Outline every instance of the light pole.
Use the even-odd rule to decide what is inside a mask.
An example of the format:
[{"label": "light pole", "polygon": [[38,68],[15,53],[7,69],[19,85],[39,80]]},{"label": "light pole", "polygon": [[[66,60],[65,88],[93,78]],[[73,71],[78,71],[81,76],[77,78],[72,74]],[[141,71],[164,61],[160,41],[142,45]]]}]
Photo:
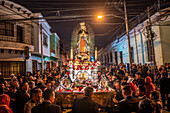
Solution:
[{"label": "light pole", "polygon": [[126,29],[127,37],[128,45],[129,59],[129,63],[130,69],[131,71],[132,61],[131,53],[130,40],[129,31],[128,24],[127,11],[126,4],[126,0],[124,0],[124,11],[125,17]]},{"label": "light pole", "polygon": [[149,50],[150,48],[150,54],[151,52],[150,56],[152,64],[154,67],[152,69],[153,74],[154,72],[154,77],[156,74],[155,70],[156,68],[155,54],[154,45],[153,39],[152,30],[151,26],[152,26],[150,15],[150,10],[148,6],[147,8],[148,12],[149,26],[147,27],[149,27],[148,31],[149,31],[148,35],[148,39],[150,43],[151,44]]},{"label": "light pole", "polygon": [[44,69],[43,62],[43,37],[42,24],[40,24],[40,28],[41,38],[41,72],[43,76],[43,67]]}]

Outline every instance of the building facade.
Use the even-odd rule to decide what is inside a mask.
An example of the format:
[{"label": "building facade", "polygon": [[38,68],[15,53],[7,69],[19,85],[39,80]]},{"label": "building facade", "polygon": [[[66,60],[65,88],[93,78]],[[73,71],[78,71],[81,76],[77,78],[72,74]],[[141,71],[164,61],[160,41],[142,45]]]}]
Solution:
[{"label": "building facade", "polygon": [[[27,71],[28,72],[35,73],[38,71],[36,70],[41,70],[41,36],[43,40],[43,58],[44,62],[43,63],[44,69],[54,66],[58,66],[58,61],[60,57],[60,51],[59,40],[60,40],[57,34],[56,33],[52,34],[50,30],[51,28],[47,21],[45,19],[41,19],[44,17],[39,13],[33,13],[29,10],[22,6],[13,2],[6,0],[5,1],[1,1],[1,3],[0,8],[3,10],[0,10],[0,64],[0,75],[5,78],[10,76],[11,74],[15,74],[20,73],[21,75],[25,75]],[[29,47],[28,59],[25,59],[25,47]],[[28,18],[42,18],[40,19],[32,20]],[[51,44],[49,43],[54,42]],[[42,25],[42,30],[41,28]]]},{"label": "building facade", "polygon": [[[45,70],[47,66],[48,68],[48,62],[47,62],[44,60],[48,57],[50,57],[50,36],[52,35],[51,30],[50,32],[51,27],[45,19],[39,19],[34,21],[37,23],[34,26],[35,29],[34,33],[37,34],[36,38],[35,36],[33,41],[34,43],[34,48],[35,48],[33,52],[31,52],[31,56],[27,61],[28,65],[27,66],[27,72],[36,73],[37,70],[41,70],[41,36],[43,40],[43,57],[44,59],[43,66]],[[43,18],[44,17],[40,14],[42,13],[34,13],[35,17],[39,18]],[[41,28],[42,25],[42,30]]]},{"label": "building facade", "polygon": [[59,44],[60,39],[58,35],[56,33],[52,33],[52,35],[50,37],[50,57],[47,57],[44,59],[46,63],[46,68],[50,68],[59,66],[59,61],[60,63],[59,59],[60,61],[60,42]]},{"label": "building facade", "polygon": [[14,73],[15,75],[18,73],[24,74],[25,72],[25,62],[24,49],[26,46],[29,47],[29,51],[31,52],[34,51],[34,47],[32,39],[34,38],[33,27],[32,22],[27,20],[28,21],[21,21],[23,22],[15,21],[11,21],[11,20],[28,18],[32,16],[34,16],[31,11],[20,5],[6,0],[7,1],[1,1],[1,3],[0,8],[3,10],[0,10],[0,15],[1,13],[0,20],[0,73],[3,77],[7,77],[11,74]]},{"label": "building facade", "polygon": [[[152,29],[154,46],[156,65],[159,66],[163,65],[165,63],[170,63],[170,53],[168,52],[170,49],[170,40],[170,31],[169,33],[170,27],[170,17],[168,16],[163,16],[163,14],[166,15],[162,12],[165,12],[170,9],[170,8],[166,8],[161,11],[156,13],[152,16],[151,15]],[[147,33],[148,31],[147,27],[148,19],[143,22],[139,24],[135,27],[129,32],[130,36],[130,47],[131,49],[132,63],[140,64],[139,63],[143,64],[143,65],[147,63],[151,63],[150,59],[149,58],[149,49],[150,43],[148,43]],[[106,65],[117,63],[115,64],[124,63],[129,63],[129,58],[128,45],[127,38],[126,34],[114,41],[109,45],[104,48],[100,49],[98,53],[98,60],[99,60],[104,64],[108,64]]]}]

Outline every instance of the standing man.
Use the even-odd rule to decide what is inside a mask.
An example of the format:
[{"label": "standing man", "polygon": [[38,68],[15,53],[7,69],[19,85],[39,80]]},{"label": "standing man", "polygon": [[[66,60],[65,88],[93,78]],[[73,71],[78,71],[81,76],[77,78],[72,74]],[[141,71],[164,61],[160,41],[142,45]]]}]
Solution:
[{"label": "standing man", "polygon": [[16,101],[14,102],[16,103],[15,106],[17,107],[14,107],[14,111],[16,111],[16,113],[23,113],[24,111],[24,105],[29,101],[30,97],[30,95],[28,91],[29,87],[28,83],[27,82],[23,82],[21,86],[21,90],[20,90],[15,93],[15,97]]},{"label": "standing man", "polygon": [[137,98],[132,97],[132,91],[131,87],[127,85],[128,86],[124,86],[122,90],[122,92],[124,99],[118,102],[118,104],[116,108],[115,113],[126,113],[137,112],[138,110],[138,104],[140,100]]},{"label": "standing man", "polygon": [[121,88],[120,81],[117,80],[116,82],[115,80],[115,84],[113,85],[115,85],[116,97],[115,97],[117,101],[119,101],[123,99],[123,97]]},{"label": "standing man", "polygon": [[44,91],[43,94],[44,99],[43,103],[38,105],[38,106],[33,107],[32,112],[33,113],[61,113],[61,107],[57,105],[51,103],[53,103],[55,99],[55,94],[54,90],[50,89],[48,89]]},{"label": "standing man", "polygon": [[160,90],[162,102],[163,108],[165,108],[165,99],[166,101],[165,97],[167,97],[167,108],[169,112],[170,110],[170,96],[169,98],[170,92],[170,78],[167,78],[167,73],[166,72],[162,72],[161,78],[160,81]]},{"label": "standing man", "polygon": [[72,112],[75,113],[98,113],[98,108],[97,104],[93,101],[92,102],[93,88],[91,87],[86,87],[85,90],[85,95],[84,93],[85,96],[83,98],[75,99],[73,103]]},{"label": "standing man", "polygon": [[42,90],[39,88],[37,88],[33,90],[32,93],[32,99],[27,102],[24,107],[24,113],[31,113],[32,108],[37,105],[41,102],[42,94]]}]

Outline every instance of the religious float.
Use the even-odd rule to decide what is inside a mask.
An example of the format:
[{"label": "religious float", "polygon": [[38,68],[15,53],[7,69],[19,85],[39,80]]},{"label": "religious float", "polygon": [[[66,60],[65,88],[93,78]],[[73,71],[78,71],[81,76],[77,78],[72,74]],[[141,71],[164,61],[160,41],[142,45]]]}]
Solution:
[{"label": "religious float", "polygon": [[[59,87],[57,88],[58,102],[62,102],[62,105],[64,108],[73,106],[72,105],[72,101],[76,98],[82,97],[85,87],[90,86],[94,88],[94,94],[93,99],[103,107],[105,107],[112,106],[115,94],[115,92],[109,87],[108,86],[108,82],[105,76],[103,74],[100,80],[98,78],[98,66],[99,68],[101,64],[97,59],[97,49],[96,47],[94,52],[94,35],[93,31],[89,25],[83,22],[82,21],[73,31],[72,40],[70,54],[70,59],[67,63],[67,74],[62,77]],[[95,52],[95,59],[93,59],[94,54]]]}]

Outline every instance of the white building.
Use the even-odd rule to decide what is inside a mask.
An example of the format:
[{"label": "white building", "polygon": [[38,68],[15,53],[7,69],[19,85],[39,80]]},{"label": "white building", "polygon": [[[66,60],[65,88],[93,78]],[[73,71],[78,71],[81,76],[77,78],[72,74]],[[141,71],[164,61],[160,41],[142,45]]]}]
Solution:
[{"label": "white building", "polygon": [[[34,70],[34,74],[37,70],[41,70],[41,24],[42,26],[43,43],[43,56],[44,58],[49,57],[50,57],[50,37],[52,34],[50,31],[51,27],[50,26],[46,21],[45,19],[37,19],[39,20],[35,20],[36,23],[38,23],[34,25],[36,35],[37,34],[39,34],[35,37],[34,38],[34,46],[35,48],[33,52],[31,52],[31,56],[29,60],[28,58],[27,65],[27,72],[33,72]],[[42,18],[44,17],[40,14],[42,13],[34,13],[35,17]],[[44,70],[46,67],[46,63],[44,60],[43,65],[44,63]]]},{"label": "white building", "polygon": [[[170,21],[170,17],[165,15],[164,17],[163,14],[164,13],[170,9],[170,7],[168,8],[156,13],[152,16],[151,15],[152,27],[152,31],[154,34],[154,43],[155,57],[157,66],[163,65],[165,63],[170,63],[170,31],[170,25],[169,27]],[[148,45],[146,35],[147,30],[146,29],[148,19],[143,22],[139,24],[129,32],[130,36],[130,43],[132,59],[132,63],[134,63],[138,64],[137,57],[137,51],[135,50],[138,50],[138,55],[139,63],[144,64],[148,63],[149,62],[148,51]],[[99,59],[102,63],[107,65],[115,63],[129,63],[129,58],[128,45],[127,38],[126,34],[114,41],[109,45],[106,47],[101,49],[98,53],[99,53],[98,56]],[[136,31],[136,41],[135,38],[135,33]],[[162,21],[159,20],[164,20]],[[136,45],[137,42],[137,47]],[[135,32],[134,31],[135,28]]]}]

